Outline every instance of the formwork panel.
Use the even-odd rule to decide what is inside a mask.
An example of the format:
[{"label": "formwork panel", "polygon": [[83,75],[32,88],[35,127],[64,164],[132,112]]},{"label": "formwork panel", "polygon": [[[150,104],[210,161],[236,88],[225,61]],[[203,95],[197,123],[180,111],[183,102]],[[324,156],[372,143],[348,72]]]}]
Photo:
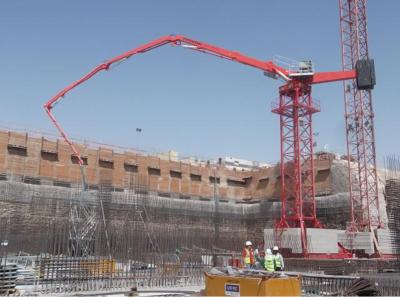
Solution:
[{"label": "formwork panel", "polygon": [[347,249],[352,250],[354,249],[359,250],[363,250],[368,254],[372,255],[374,252],[373,235],[369,232],[357,232],[355,233],[347,233],[339,234],[338,239],[339,242]]}]

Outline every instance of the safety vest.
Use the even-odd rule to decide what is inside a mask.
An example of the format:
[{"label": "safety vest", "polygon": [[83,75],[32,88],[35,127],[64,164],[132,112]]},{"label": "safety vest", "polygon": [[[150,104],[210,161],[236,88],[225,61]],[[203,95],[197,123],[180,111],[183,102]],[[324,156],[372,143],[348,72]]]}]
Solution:
[{"label": "safety vest", "polygon": [[266,255],[265,257],[264,266],[266,270],[271,272],[275,271],[274,260],[274,256],[272,255]]},{"label": "safety vest", "polygon": [[244,257],[244,260],[245,264],[254,264],[254,255],[252,250],[245,248],[243,253]]},{"label": "safety vest", "polygon": [[282,268],[282,263],[280,254],[279,253],[275,255],[273,255],[273,259],[275,264],[275,268]]}]

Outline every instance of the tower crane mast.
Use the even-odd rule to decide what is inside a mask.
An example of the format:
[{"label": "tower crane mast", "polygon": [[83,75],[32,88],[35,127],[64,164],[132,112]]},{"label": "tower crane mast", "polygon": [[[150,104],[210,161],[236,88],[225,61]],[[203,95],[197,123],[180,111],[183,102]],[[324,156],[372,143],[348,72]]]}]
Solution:
[{"label": "tower crane mast", "polygon": [[359,67],[361,72],[368,73],[373,81],[373,85],[357,87],[361,82],[355,79],[344,81],[344,98],[348,165],[349,185],[351,216],[348,230],[352,232],[363,231],[372,231],[383,226],[379,212],[378,182],[376,162],[374,119],[371,90],[375,82],[373,63],[368,65],[363,62],[369,60],[367,24],[366,0],[339,0],[341,40],[342,66],[344,71]]}]

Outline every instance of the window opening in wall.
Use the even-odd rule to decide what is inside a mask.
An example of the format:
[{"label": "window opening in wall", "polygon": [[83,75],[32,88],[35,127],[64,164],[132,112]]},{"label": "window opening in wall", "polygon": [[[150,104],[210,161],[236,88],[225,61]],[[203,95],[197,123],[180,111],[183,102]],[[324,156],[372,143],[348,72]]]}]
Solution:
[{"label": "window opening in wall", "polygon": [[179,197],[180,199],[184,199],[189,200],[191,199],[191,196],[190,195],[180,194]]},{"label": "window opening in wall", "polygon": [[29,177],[28,178],[27,176],[23,178],[23,182],[27,184],[29,184],[40,185],[41,183],[39,178]]},{"label": "window opening in wall", "polygon": [[55,162],[59,161],[58,158],[58,154],[57,152],[43,151],[42,149],[41,153],[41,157],[43,160],[52,161],[50,162]]},{"label": "window opening in wall", "polygon": [[249,186],[251,184],[252,180],[252,176],[246,176],[248,177],[244,177],[243,180],[244,181],[246,186]]},{"label": "window opening in wall", "polygon": [[71,183],[66,182],[62,181],[54,181],[53,184],[55,186],[64,187],[71,188]]},{"label": "window opening in wall", "polygon": [[107,159],[99,159],[99,167],[110,169],[114,169],[114,164],[113,160]]},{"label": "window opening in wall", "polygon": [[160,169],[156,168],[148,167],[148,174],[151,175],[160,176],[161,174],[161,173]]},{"label": "window opening in wall", "polygon": [[190,177],[192,181],[195,181],[200,182],[202,180],[201,175],[195,174],[190,174]]},{"label": "window opening in wall", "polygon": [[317,181],[315,182],[320,182],[327,181],[327,180],[330,175],[330,169],[325,169],[321,170],[318,170],[315,180]]},{"label": "window opening in wall", "polygon": [[132,164],[124,163],[124,170],[128,172],[130,172],[137,173],[138,171],[138,165]]},{"label": "window opening in wall", "polygon": [[209,179],[210,183],[214,183],[213,184],[216,182],[218,184],[220,184],[220,177],[216,177],[216,179],[214,176],[210,176]]},{"label": "window opening in wall", "polygon": [[98,185],[89,185],[88,188],[90,190],[99,190],[99,189]]},{"label": "window opening in wall", "polygon": [[27,156],[27,148],[26,146],[22,146],[18,145],[9,144],[7,145],[8,153],[11,155]]},{"label": "window opening in wall", "polygon": [[[79,160],[77,156],[73,155],[71,155],[71,162],[74,164],[79,164]],[[83,162],[84,165],[88,165],[88,157],[86,156],[81,156],[81,158]]]},{"label": "window opening in wall", "polygon": [[171,197],[171,193],[167,192],[158,192],[158,196],[163,197],[167,197],[167,198]]},{"label": "window opening in wall", "polygon": [[182,177],[182,173],[178,171],[170,170],[170,176],[173,178],[177,178],[181,179]]},{"label": "window opening in wall", "polygon": [[270,180],[267,176],[266,178],[262,178],[258,181],[256,189],[259,190],[266,189],[268,186]]},{"label": "window opening in wall", "polygon": [[227,182],[228,186],[239,187],[245,187],[246,185],[246,181],[244,180],[229,179],[228,177]]}]

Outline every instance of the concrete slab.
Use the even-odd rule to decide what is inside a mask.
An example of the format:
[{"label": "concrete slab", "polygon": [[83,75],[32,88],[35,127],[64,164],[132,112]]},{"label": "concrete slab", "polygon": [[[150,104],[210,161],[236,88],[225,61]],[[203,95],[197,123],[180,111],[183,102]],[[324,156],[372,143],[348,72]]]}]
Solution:
[{"label": "concrete slab", "polygon": [[395,249],[393,245],[395,241],[395,239],[394,235],[392,231],[388,229],[377,229],[377,237],[379,245],[380,252],[386,254],[393,254],[395,253]]},{"label": "concrete slab", "polygon": [[343,234],[345,231],[343,230],[331,229],[307,228],[307,234],[309,239],[308,242],[308,248],[310,253],[335,253],[339,252],[338,244],[337,243],[339,234]]},{"label": "concrete slab", "polygon": [[373,254],[374,252],[373,235],[369,232],[358,232],[354,234],[355,235],[345,233],[341,234],[339,234],[338,241],[346,248],[351,250],[352,249],[364,250],[368,254]]}]

